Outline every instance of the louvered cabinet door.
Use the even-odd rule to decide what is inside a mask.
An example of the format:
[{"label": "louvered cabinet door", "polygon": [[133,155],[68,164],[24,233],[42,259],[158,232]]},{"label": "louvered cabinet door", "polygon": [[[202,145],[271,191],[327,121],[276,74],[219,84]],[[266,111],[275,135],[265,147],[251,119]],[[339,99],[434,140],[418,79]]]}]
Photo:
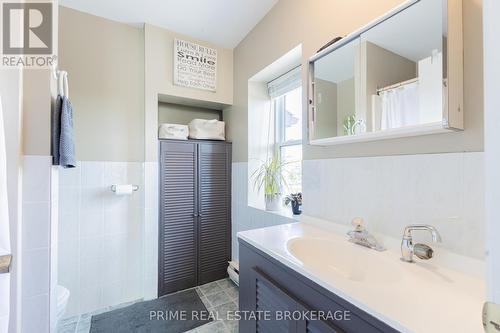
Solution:
[{"label": "louvered cabinet door", "polygon": [[199,165],[199,266],[198,270],[199,278],[199,285],[212,281],[223,278],[227,275],[227,268],[230,255],[230,218],[231,214],[230,205],[231,201],[230,196],[231,186],[230,182],[231,150],[231,145],[227,143],[209,142],[202,142],[198,143]]},{"label": "louvered cabinet door", "polygon": [[197,144],[188,142],[162,141],[160,145],[160,205],[159,238],[159,296],[176,291],[196,286],[197,282],[197,227],[196,223],[197,207],[196,187],[197,181]]},{"label": "louvered cabinet door", "polygon": [[289,295],[278,286],[267,276],[257,269],[251,269],[251,297],[252,309],[257,315],[252,324],[253,328],[252,331],[258,333],[297,333],[297,322],[288,319],[283,315],[287,312],[290,313],[294,311],[296,303]]},{"label": "louvered cabinet door", "polygon": [[[318,318],[319,313],[310,309],[303,304],[285,289],[265,273],[258,268],[253,268],[250,272],[251,285],[250,290],[251,299],[250,302],[252,310],[261,315],[257,315],[255,320],[251,320],[251,331],[258,333],[345,333],[341,330],[333,327],[328,323]],[[317,319],[312,318],[314,312]]]}]

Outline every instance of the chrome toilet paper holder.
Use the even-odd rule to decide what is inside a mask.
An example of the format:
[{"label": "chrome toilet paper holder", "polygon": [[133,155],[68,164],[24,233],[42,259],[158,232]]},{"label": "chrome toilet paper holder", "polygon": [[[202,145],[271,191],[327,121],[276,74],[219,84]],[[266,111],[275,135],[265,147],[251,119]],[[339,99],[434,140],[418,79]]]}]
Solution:
[{"label": "chrome toilet paper holder", "polygon": [[[113,185],[111,185],[110,188],[112,192],[116,192],[116,189],[117,185],[115,184]],[[132,189],[134,192],[139,190],[139,186],[137,185],[132,185]]]}]

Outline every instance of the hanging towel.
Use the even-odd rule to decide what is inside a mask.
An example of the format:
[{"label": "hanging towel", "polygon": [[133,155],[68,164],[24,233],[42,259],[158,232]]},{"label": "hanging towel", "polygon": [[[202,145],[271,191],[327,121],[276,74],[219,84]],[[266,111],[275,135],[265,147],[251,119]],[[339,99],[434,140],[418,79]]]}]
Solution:
[{"label": "hanging towel", "polygon": [[[2,102],[0,97],[0,255],[10,254],[10,242],[9,219],[8,205],[7,188],[7,170],[5,138],[2,108]],[[0,333],[8,333],[10,298],[10,274],[0,274]]]},{"label": "hanging towel", "polygon": [[59,92],[51,116],[51,150],[53,162],[53,165],[60,165],[65,168],[71,168],[76,167],[76,160],[74,140],[73,115],[73,109],[70,101],[69,100],[69,89],[68,85],[67,72],[61,71],[58,77],[58,88]]},{"label": "hanging towel", "polygon": [[55,105],[52,110],[51,119],[51,143],[52,165],[60,165],[59,147],[61,134],[61,116],[62,100],[62,96],[58,94]]},{"label": "hanging towel", "polygon": [[73,114],[73,109],[70,101],[67,96],[63,96],[61,105],[60,128],[59,155],[59,162],[62,167],[67,168],[72,168],[76,167],[76,161],[74,141]]}]

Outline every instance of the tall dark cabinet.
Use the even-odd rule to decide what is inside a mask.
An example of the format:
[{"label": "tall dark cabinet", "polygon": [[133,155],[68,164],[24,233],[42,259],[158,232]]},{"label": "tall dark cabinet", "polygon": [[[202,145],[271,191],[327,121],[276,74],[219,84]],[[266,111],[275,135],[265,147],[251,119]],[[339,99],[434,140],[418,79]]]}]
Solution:
[{"label": "tall dark cabinet", "polygon": [[160,198],[159,207],[159,266],[158,289],[159,296],[223,278],[227,275],[226,271],[231,249],[231,144],[227,142],[192,140],[186,141],[160,140],[159,185]]}]

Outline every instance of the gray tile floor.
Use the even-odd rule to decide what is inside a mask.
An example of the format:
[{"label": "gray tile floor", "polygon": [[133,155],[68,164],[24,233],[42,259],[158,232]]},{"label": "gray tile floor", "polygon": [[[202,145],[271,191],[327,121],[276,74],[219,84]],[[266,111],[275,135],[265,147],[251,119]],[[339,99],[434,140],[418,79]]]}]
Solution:
[{"label": "gray tile floor", "polygon": [[[191,333],[227,333],[238,332],[238,322],[228,318],[228,312],[238,310],[239,293],[237,287],[230,279],[223,279],[200,286],[194,288],[207,308],[216,320],[188,332]],[[111,307],[109,307],[83,315],[63,319],[59,325],[57,331],[59,333],[89,333],[91,316],[131,305],[141,299],[136,301],[126,303]]]},{"label": "gray tile floor", "polygon": [[231,320],[231,312],[238,310],[239,294],[238,288],[230,279],[224,279],[218,281],[212,282],[195,288],[195,289],[208,310],[218,319],[212,322],[199,327],[193,330],[189,331],[189,333],[219,333],[217,332],[226,333],[238,332],[238,322],[234,320]]}]

